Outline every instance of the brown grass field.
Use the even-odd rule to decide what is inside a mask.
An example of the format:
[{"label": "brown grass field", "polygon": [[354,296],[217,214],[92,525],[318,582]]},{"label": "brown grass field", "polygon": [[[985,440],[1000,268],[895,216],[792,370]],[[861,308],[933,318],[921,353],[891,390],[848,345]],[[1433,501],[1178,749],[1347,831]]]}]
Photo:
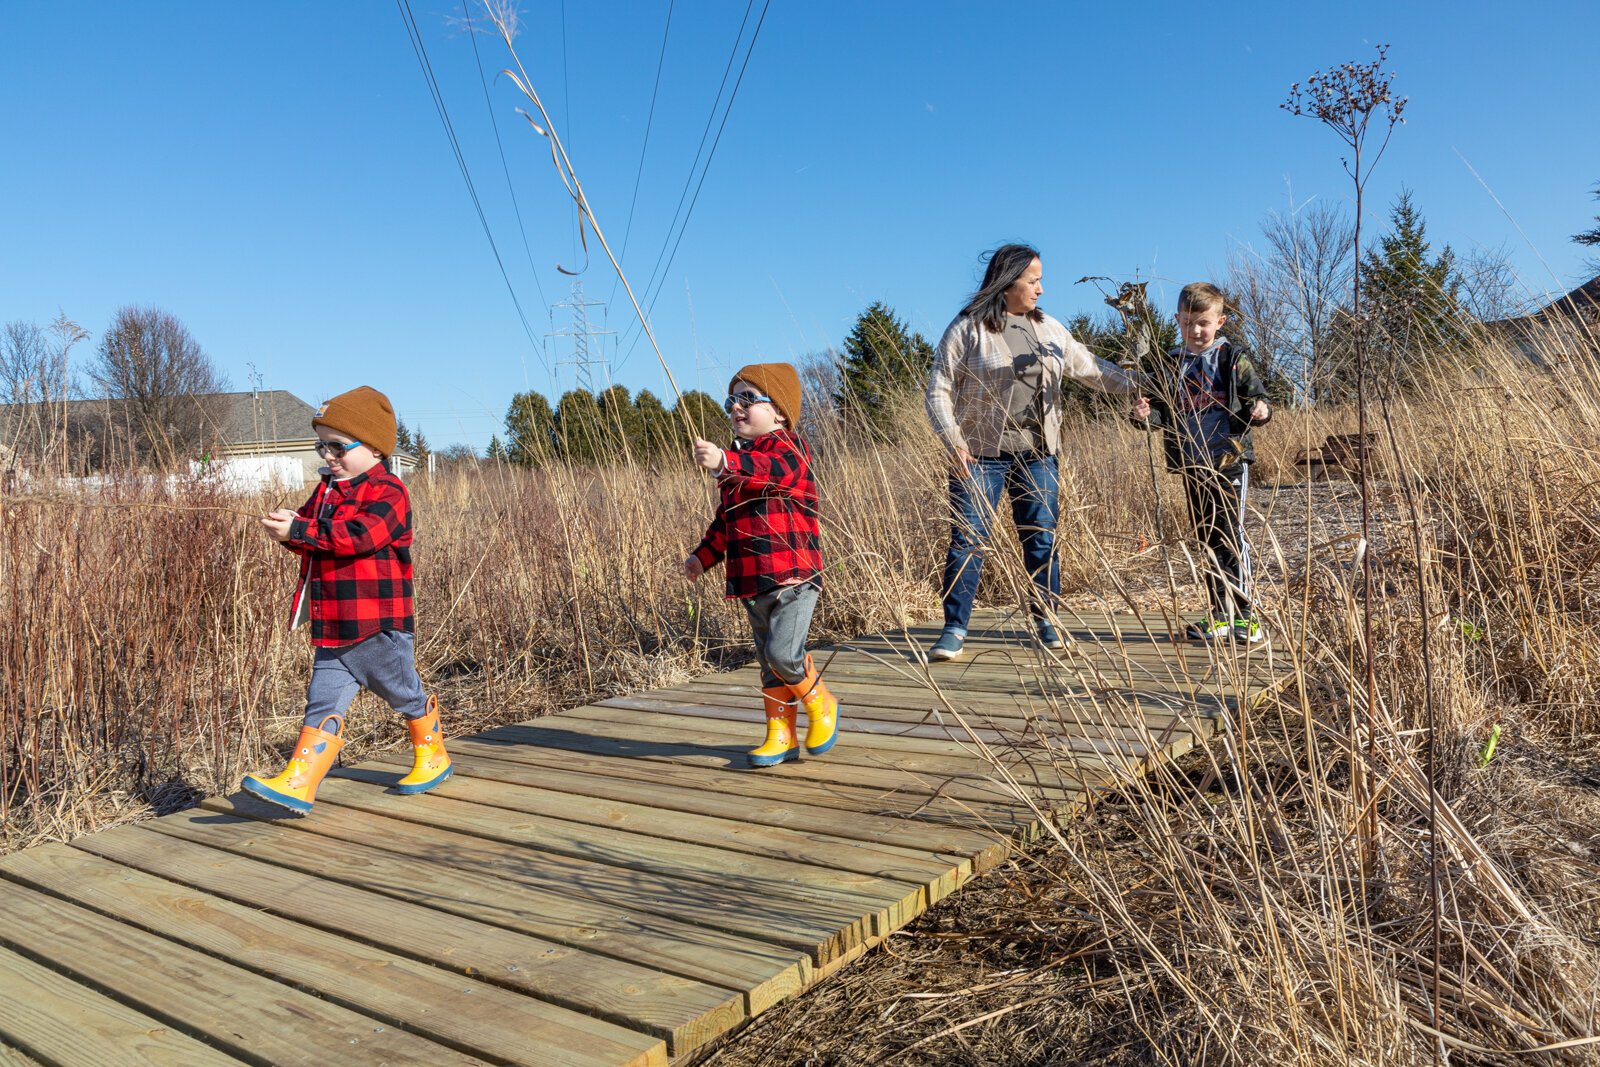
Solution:
[{"label": "brown grass field", "polygon": [[[1115,798],[937,908],[838,978],[771,1012],[703,1060],[713,1064],[1497,1064],[1600,1063],[1600,700],[1600,390],[1593,365],[1559,362],[1538,373],[1492,350],[1413,395],[1374,405],[1372,597],[1363,597],[1355,487],[1301,486],[1295,453],[1354,426],[1351,411],[1281,412],[1259,436],[1253,535],[1266,618],[1299,682],[1247,724]],[[234,790],[243,772],[276,767],[298,724],[311,652],[286,626],[294,564],[249,516],[299,499],[225,497],[198,486],[168,494],[149,489],[0,497],[0,821],[5,849],[82,834]],[[707,484],[683,462],[662,470],[481,467],[416,482],[419,663],[456,733],[540,715],[602,693],[649,687],[748,658],[743,614],[723,601],[718,573],[689,587],[677,571],[711,511]],[[815,639],[836,639],[934,617],[947,527],[942,461],[915,400],[907,400],[904,441],[871,449],[817,441],[829,572]],[[1156,502],[1144,435],[1110,413],[1075,424],[1065,445],[1060,553],[1068,597],[1113,607],[1174,599],[1154,539]],[[402,741],[399,721],[365,696],[350,718],[350,758]],[[1024,585],[1013,541],[997,548],[982,594],[992,603],[1015,603]],[[1167,538],[1183,539],[1179,484],[1160,474]],[[1199,605],[1193,573],[1178,570],[1176,607]],[[1370,623],[1375,687],[1366,688],[1363,626]]]}]

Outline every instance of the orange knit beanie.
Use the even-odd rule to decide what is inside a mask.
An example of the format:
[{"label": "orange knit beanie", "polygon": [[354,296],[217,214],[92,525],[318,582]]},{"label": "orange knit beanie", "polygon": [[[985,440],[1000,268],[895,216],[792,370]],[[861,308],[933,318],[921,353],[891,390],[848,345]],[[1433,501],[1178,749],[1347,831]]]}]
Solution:
[{"label": "orange knit beanie", "polygon": [[802,388],[796,369],[788,363],[764,363],[748,365],[740,369],[730,380],[729,389],[730,394],[736,382],[743,381],[755,386],[765,395],[771,398],[774,406],[785,421],[786,429],[798,432],[798,423],[802,408]]},{"label": "orange knit beanie", "polygon": [[353,438],[386,457],[392,456],[396,446],[396,420],[391,403],[385,395],[368,386],[362,386],[331,398],[323,404],[312,421],[313,427],[324,426]]}]

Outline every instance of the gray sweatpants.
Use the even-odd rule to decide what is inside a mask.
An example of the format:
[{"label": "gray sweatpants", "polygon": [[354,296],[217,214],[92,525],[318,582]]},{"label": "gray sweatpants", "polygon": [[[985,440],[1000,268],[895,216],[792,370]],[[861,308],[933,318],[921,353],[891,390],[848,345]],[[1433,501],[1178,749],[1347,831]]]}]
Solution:
[{"label": "gray sweatpants", "polygon": [[342,717],[362,687],[371,690],[407,719],[418,719],[427,711],[427,698],[414,662],[414,634],[397,631],[385,631],[352,645],[317,648],[308,690],[304,724],[319,728],[329,715]]},{"label": "gray sweatpants", "polygon": [[762,688],[797,684],[805,679],[806,642],[818,595],[817,586],[808,583],[785,587],[742,600],[750,619],[756,654],[762,666]]}]

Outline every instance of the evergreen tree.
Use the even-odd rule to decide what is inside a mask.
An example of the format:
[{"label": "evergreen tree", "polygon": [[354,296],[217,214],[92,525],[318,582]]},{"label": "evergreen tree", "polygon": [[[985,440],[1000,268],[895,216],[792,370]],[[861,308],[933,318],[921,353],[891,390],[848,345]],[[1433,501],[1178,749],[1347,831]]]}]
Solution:
[{"label": "evergreen tree", "polygon": [[604,419],[595,395],[582,388],[569,391],[560,398],[555,409],[555,426],[560,453],[568,459],[580,463],[594,463],[604,458],[608,452]]},{"label": "evergreen tree", "polygon": [[[502,443],[497,436],[491,442],[490,458],[503,458],[522,466],[538,467],[547,462],[556,454],[555,419],[548,400],[539,392],[530,391],[517,394],[512,398],[505,420],[506,442]],[[496,447],[502,451],[498,456],[495,451]]]},{"label": "evergreen tree", "polygon": [[[1573,240],[1581,245],[1588,247],[1600,246],[1600,215],[1596,215],[1595,221],[1596,225],[1592,228],[1573,236]],[[1600,259],[1591,261],[1590,269],[1600,269]],[[1600,185],[1596,185],[1594,192],[1595,199],[1600,200]]]},{"label": "evergreen tree", "polygon": [[1364,288],[1375,326],[1368,356],[1379,379],[1409,380],[1420,365],[1448,350],[1459,348],[1467,338],[1466,318],[1459,304],[1460,278],[1456,270],[1454,252],[1447,246],[1432,257],[1424,220],[1412,202],[1410,191],[1402,191],[1391,214],[1392,231],[1380,240],[1380,248],[1368,250],[1364,270]]},{"label": "evergreen tree", "polygon": [[671,453],[680,443],[683,435],[681,426],[654,393],[644,388],[636,395],[634,403],[640,424],[640,442],[637,453],[641,459],[658,459]]},{"label": "evergreen tree", "polygon": [[[1595,217],[1596,227],[1573,236],[1573,241],[1585,246],[1595,246],[1600,245],[1600,214]],[[1600,185],[1596,185],[1594,192],[1595,199],[1600,199]]]},{"label": "evergreen tree", "polygon": [[841,385],[835,399],[842,409],[861,423],[886,436],[892,435],[893,401],[896,396],[922,387],[931,369],[934,347],[919,333],[910,332],[883,301],[875,301],[860,315],[844,343],[845,359],[840,369]]},{"label": "evergreen tree", "polygon": [[486,459],[493,462],[510,462],[509,450],[496,433],[491,438],[486,450]]},{"label": "evergreen tree", "polygon": [[612,385],[598,394],[597,402],[600,413],[605,457],[612,459],[643,456],[643,422],[628,389],[620,385]]},{"label": "evergreen tree", "polygon": [[730,426],[727,415],[720,402],[701,390],[691,390],[682,394],[675,408],[675,415],[680,425],[686,420],[693,433],[698,437],[715,442],[724,441],[730,438]]}]

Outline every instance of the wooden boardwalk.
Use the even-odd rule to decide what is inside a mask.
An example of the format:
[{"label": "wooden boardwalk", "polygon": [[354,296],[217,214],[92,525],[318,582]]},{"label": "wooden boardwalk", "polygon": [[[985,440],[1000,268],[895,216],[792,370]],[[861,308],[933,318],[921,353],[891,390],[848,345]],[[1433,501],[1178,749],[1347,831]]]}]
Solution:
[{"label": "wooden boardwalk", "polygon": [[1021,631],[993,612],[976,620],[965,658],[926,669],[909,649],[936,637],[934,628],[880,635],[817,654],[845,708],[841,741],[826,756],[754,772],[743,755],[761,736],[754,668],[619,698],[450,742],[457,774],[434,794],[404,798],[384,788],[410,764],[397,755],[342,769],[325,783],[310,817],[278,819],[245,795],[211,799],[189,811],[0,859],[0,1064],[555,1064],[588,1067],[664,1064],[683,1058],[837,970],[1039,832],[1042,818],[1072,815],[1094,796],[1195,745],[1283,673],[1264,645],[1243,654],[1171,643],[1165,624],[1118,615],[1078,619],[1071,650],[1053,655],[1028,647]]}]

